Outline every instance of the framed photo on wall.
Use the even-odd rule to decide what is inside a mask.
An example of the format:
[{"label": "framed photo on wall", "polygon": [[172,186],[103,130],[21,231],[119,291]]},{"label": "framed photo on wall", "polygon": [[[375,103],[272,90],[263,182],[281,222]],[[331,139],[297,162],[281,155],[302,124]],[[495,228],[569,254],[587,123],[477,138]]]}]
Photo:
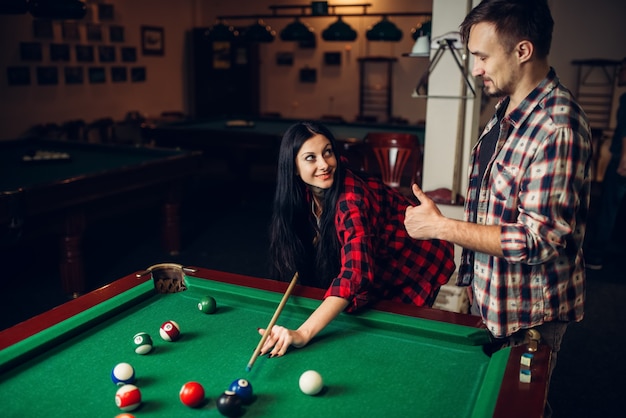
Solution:
[{"label": "framed photo on wall", "polygon": [[89,78],[89,82],[93,84],[101,83],[105,83],[106,81],[106,77],[105,68],[103,67],[90,67],[88,70]]},{"label": "framed photo on wall", "polygon": [[122,62],[136,62],[137,60],[137,51],[135,47],[122,47],[121,50],[121,58]]},{"label": "framed photo on wall", "polygon": [[76,84],[84,84],[84,68],[79,66],[71,66],[69,67],[65,67],[64,70],[65,84],[71,85]]},{"label": "framed photo on wall", "polygon": [[115,47],[111,46],[99,45],[98,50],[99,62],[103,63],[114,62],[116,61]]},{"label": "framed photo on wall", "polygon": [[144,67],[135,67],[131,68],[131,81],[134,82],[142,82],[146,81],[146,68]]},{"label": "framed photo on wall", "polygon": [[42,44],[37,42],[20,42],[20,57],[22,61],[42,61],[43,56],[42,49]]},{"label": "framed photo on wall", "polygon": [[125,67],[111,67],[111,78],[112,82],[126,82],[127,80],[127,68]]},{"label": "framed photo on wall", "polygon": [[92,41],[102,41],[102,28],[99,24],[87,23],[86,27],[87,31],[87,40]]},{"label": "framed photo on wall", "polygon": [[68,44],[61,44],[51,43],[50,46],[50,57],[51,61],[62,61],[66,62],[70,61],[70,48]]},{"label": "framed photo on wall", "polygon": [[164,55],[164,30],[162,27],[146,26],[141,26],[141,35],[142,55],[155,55],[160,56]]},{"label": "framed photo on wall", "polygon": [[64,40],[72,40],[76,41],[80,40],[80,34],[78,22],[74,21],[62,21],[62,36]]},{"label": "framed photo on wall", "polygon": [[37,80],[38,85],[54,85],[58,84],[58,71],[57,67],[51,66],[40,66],[36,68]]},{"label": "framed photo on wall", "polygon": [[291,52],[277,52],[276,55],[276,64],[279,66],[293,66],[294,59],[293,57],[293,53]]},{"label": "framed photo on wall", "polygon": [[93,45],[76,45],[76,58],[77,62],[93,62],[94,60],[94,49]]},{"label": "framed photo on wall", "polygon": [[113,25],[109,27],[109,38],[110,42],[124,42],[125,38],[124,33],[124,26]]},{"label": "framed photo on wall", "polygon": [[31,85],[31,78],[30,67],[26,66],[17,66],[13,67],[7,67],[7,80],[9,86]]}]

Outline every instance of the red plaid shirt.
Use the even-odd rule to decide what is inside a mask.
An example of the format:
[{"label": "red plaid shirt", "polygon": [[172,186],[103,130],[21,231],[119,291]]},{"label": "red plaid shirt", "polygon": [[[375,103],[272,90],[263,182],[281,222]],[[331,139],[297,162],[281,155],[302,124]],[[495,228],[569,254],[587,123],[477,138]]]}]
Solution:
[{"label": "red plaid shirt", "polygon": [[455,268],[453,257],[454,249],[451,243],[438,240],[417,240],[410,238],[404,226],[405,211],[409,203],[408,199],[375,178],[363,180],[346,169],[344,191],[338,198],[335,220],[336,229],[341,246],[341,269],[326,293],[326,297],[337,296],[349,300],[346,312],[352,312],[372,302],[383,299],[420,306],[432,304],[440,286],[448,281]]}]

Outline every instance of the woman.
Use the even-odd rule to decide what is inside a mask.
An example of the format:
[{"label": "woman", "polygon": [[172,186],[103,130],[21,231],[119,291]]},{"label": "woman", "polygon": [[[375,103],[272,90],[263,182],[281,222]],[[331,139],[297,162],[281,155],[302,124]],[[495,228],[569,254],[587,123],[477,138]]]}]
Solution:
[{"label": "woman", "polygon": [[[423,306],[431,306],[441,285],[446,283],[455,269],[452,244],[440,240],[421,241],[410,239],[403,225],[405,210],[410,204],[406,198],[377,179],[360,177],[344,167],[345,162],[339,156],[334,136],[325,126],[312,122],[300,122],[290,127],[283,136],[279,153],[277,183],[270,232],[270,256],[273,263],[273,275],[280,280],[289,281],[297,270],[300,284],[328,289],[323,302],[296,331],[275,325],[259,353],[277,357],[285,354],[289,346],[302,347],[343,311],[354,312],[380,299]],[[262,336],[266,330],[260,328],[259,332]]]}]

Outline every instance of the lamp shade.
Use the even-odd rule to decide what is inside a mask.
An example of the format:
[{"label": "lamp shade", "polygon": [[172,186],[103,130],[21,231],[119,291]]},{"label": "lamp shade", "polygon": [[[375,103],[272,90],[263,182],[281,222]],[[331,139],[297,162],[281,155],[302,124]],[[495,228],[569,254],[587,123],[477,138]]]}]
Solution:
[{"label": "lamp shade", "polygon": [[373,41],[389,41],[396,42],[401,40],[403,35],[401,30],[392,22],[387,19],[387,16],[383,16],[382,20],[377,23],[370,29],[366,32],[366,36],[368,40]]},{"label": "lamp shade", "polygon": [[265,24],[262,20],[258,20],[258,21],[249,27],[243,32],[242,36],[244,40],[251,42],[255,42],[268,43],[273,41],[275,37],[275,31],[272,30],[270,26]]},{"label": "lamp shade", "polygon": [[226,25],[222,22],[219,22],[210,29],[208,36],[209,40],[214,41],[231,41],[235,39],[238,33],[233,26]]},{"label": "lamp shade", "polygon": [[346,23],[342,19],[340,15],[337,21],[333,23],[326,29],[322,33],[322,38],[326,41],[354,41],[357,37],[357,32],[353,29]]},{"label": "lamp shade", "polygon": [[315,35],[313,31],[306,25],[296,18],[296,20],[287,25],[280,33],[280,38],[284,41],[310,41],[315,39]]},{"label": "lamp shade", "polygon": [[413,40],[417,40],[418,38],[422,36],[426,36],[430,38],[432,29],[432,22],[429,20],[419,24],[414,28],[411,31]]}]

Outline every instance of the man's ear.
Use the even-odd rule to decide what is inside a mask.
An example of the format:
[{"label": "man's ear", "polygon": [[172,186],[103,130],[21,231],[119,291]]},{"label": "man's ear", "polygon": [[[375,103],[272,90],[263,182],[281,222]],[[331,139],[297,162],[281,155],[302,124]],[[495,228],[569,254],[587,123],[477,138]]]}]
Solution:
[{"label": "man's ear", "polygon": [[534,46],[531,42],[527,40],[523,40],[517,44],[516,49],[517,56],[519,63],[526,62],[530,60],[534,53]]}]

